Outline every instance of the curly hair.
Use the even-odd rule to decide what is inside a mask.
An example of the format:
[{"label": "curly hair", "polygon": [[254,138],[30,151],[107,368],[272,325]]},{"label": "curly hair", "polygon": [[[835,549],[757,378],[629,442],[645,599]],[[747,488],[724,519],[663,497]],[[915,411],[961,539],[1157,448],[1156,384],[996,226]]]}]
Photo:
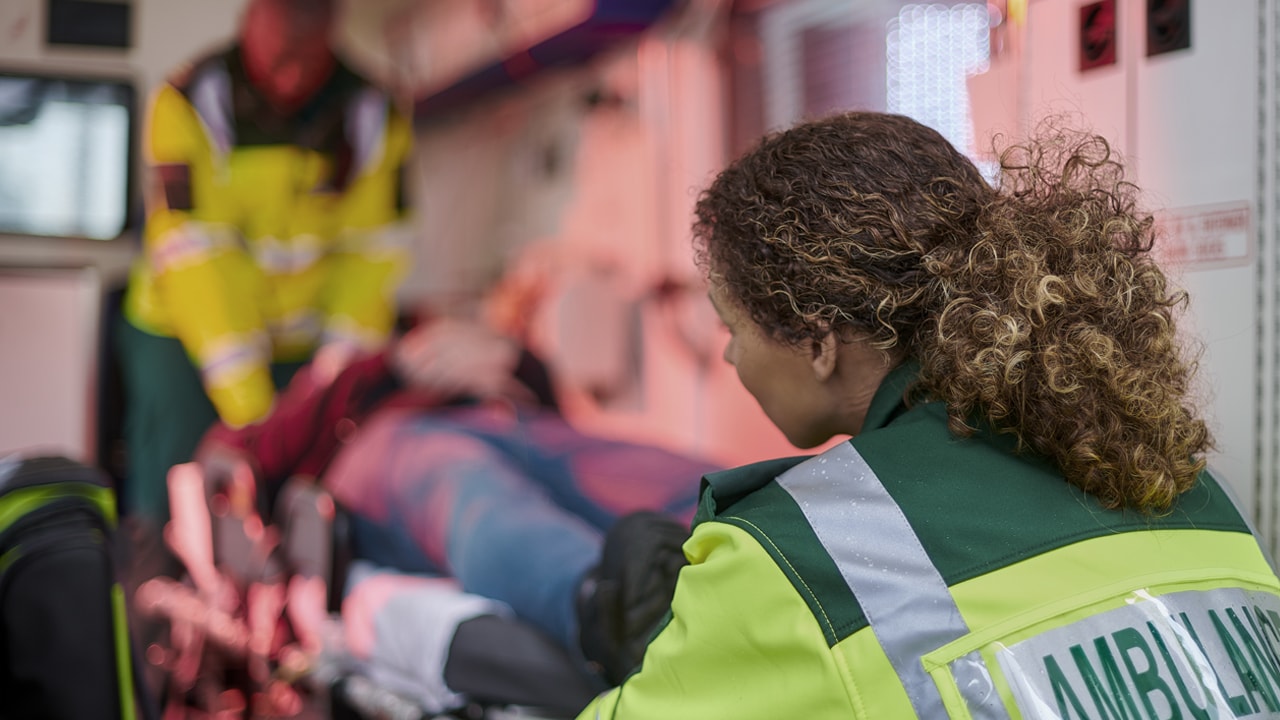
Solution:
[{"label": "curly hair", "polygon": [[1138,209],[1136,187],[1125,181],[1122,165],[1104,138],[1057,129],[1001,153],[1002,180],[995,188],[937,132],[903,116],[855,111],[818,120],[772,135],[721,173],[698,200],[694,230],[698,264],[774,341],[794,345],[835,332],[838,337],[859,337],[895,358],[918,360],[921,372],[910,398],[945,402],[952,433],[967,437],[983,422],[1054,461],[1067,480],[1108,506],[1159,512],[1195,483],[1212,440],[1190,397],[1196,362],[1185,358],[1175,330],[1175,314],[1187,297],[1171,287],[1151,255],[1153,218]]}]

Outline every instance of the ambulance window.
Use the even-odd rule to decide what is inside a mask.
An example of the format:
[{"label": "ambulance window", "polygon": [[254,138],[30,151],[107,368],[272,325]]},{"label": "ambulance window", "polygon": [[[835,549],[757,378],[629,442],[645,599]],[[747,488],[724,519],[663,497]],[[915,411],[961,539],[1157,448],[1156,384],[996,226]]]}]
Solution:
[{"label": "ambulance window", "polygon": [[102,240],[117,238],[125,228],[129,211],[132,124],[134,113],[134,87],[127,81],[53,77],[40,75],[0,72],[0,233],[83,237]]},{"label": "ambulance window", "polygon": [[990,31],[992,20],[989,4],[968,2],[949,5],[939,3],[903,5],[896,18],[890,20],[886,42],[887,68],[887,111],[908,116],[938,131],[958,149],[969,155],[990,180],[999,168],[976,154],[972,108],[967,85],[968,77],[986,72],[990,66]]}]

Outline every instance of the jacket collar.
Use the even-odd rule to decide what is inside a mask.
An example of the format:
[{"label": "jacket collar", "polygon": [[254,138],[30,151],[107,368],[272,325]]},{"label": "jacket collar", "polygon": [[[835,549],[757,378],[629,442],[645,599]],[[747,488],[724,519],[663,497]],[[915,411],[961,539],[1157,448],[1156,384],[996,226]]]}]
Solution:
[{"label": "jacket collar", "polygon": [[862,426],[863,433],[886,426],[895,418],[907,409],[906,402],[907,393],[918,378],[920,369],[918,362],[914,360],[907,360],[895,367],[885,376],[872,399]]}]

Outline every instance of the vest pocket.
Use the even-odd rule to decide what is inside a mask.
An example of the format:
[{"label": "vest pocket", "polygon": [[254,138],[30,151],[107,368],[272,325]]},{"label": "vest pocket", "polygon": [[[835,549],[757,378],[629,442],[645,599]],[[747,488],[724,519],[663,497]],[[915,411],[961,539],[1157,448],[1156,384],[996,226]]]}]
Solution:
[{"label": "vest pocket", "polygon": [[1075,718],[1163,718],[1274,717],[1280,714],[1280,592],[1263,578],[1207,578],[1183,575],[1151,577],[1134,591],[1133,582],[1047,605],[979,630],[924,656],[921,661],[938,688],[950,718],[1022,718],[1040,720]]}]

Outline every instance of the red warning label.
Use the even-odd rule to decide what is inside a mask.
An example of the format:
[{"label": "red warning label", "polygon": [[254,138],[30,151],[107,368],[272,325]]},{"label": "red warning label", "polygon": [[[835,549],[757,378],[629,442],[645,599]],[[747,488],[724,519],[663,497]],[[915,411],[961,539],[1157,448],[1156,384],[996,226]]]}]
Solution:
[{"label": "red warning label", "polygon": [[1254,256],[1254,238],[1250,205],[1246,202],[1169,209],[1156,214],[1157,231],[1154,250],[1162,262],[1178,265],[1191,269],[1237,266],[1250,263]]}]

